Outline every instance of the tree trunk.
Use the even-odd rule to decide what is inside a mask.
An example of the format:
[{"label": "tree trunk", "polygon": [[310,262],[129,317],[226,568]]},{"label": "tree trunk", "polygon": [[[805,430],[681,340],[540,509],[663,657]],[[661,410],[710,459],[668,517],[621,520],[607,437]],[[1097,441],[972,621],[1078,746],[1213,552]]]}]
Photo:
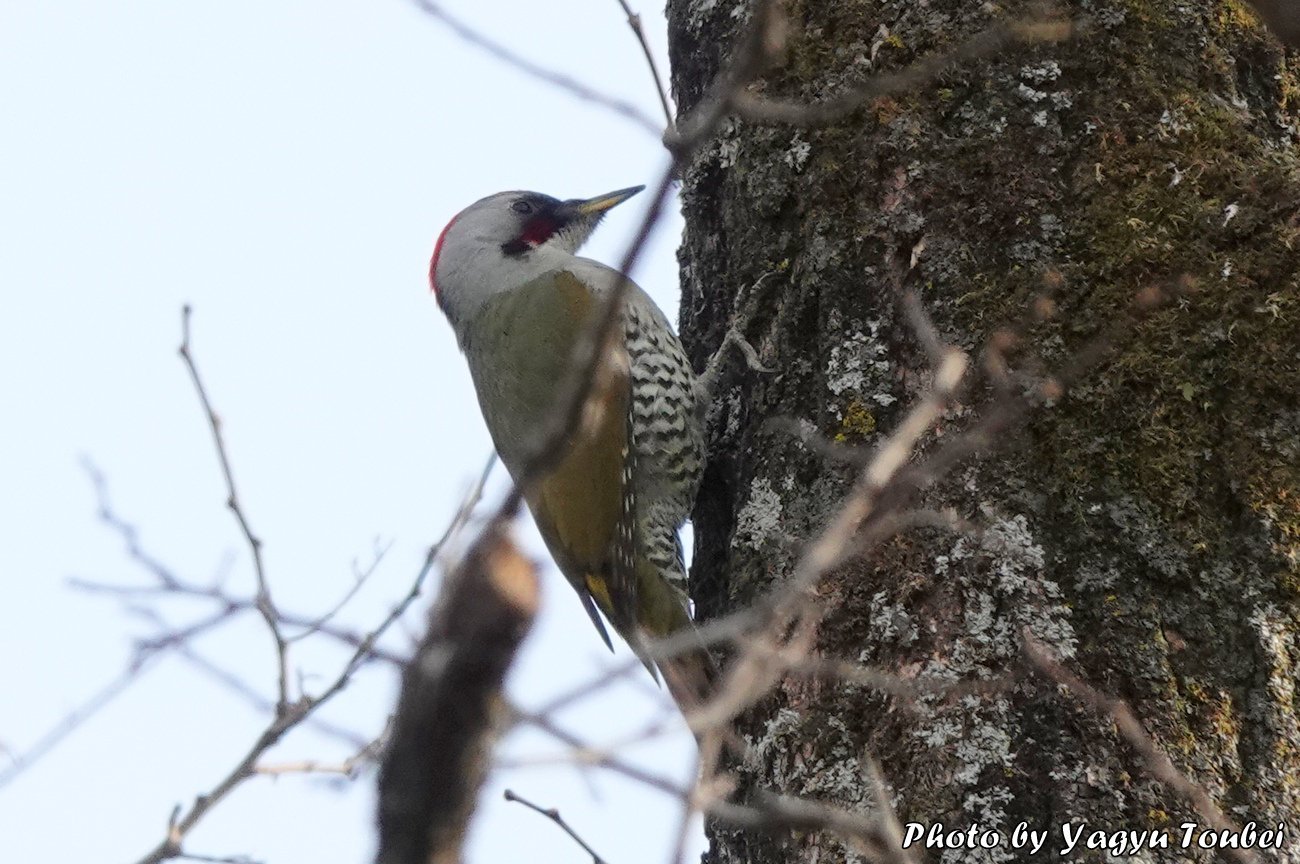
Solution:
[{"label": "tree trunk", "polygon": [[[997,849],[929,849],[926,861],[1024,861],[1008,836],[1020,821],[1052,837],[1035,860],[1107,861],[1104,849],[1061,855],[1060,823],[1086,823],[1087,830],[1168,829],[1172,848],[1148,851],[1146,861],[1216,861],[1217,852],[1178,848],[1182,823],[1206,821],[1153,773],[1113,722],[1042,675],[1027,672],[1022,634],[1027,628],[1084,681],[1126,701],[1176,766],[1236,823],[1288,824],[1283,849],[1263,852],[1265,860],[1300,861],[1300,262],[1300,67],[1237,0],[1092,0],[1069,10],[1092,17],[1092,31],[1068,44],[1013,45],[989,61],[966,64],[907,94],[873,101],[846,119],[813,129],[732,119],[685,171],[682,332],[697,367],[716,348],[737,308],[754,307],[745,329],[774,374],[749,373],[719,399],[711,429],[710,463],[695,513],[694,595],[706,617],[741,608],[789,575],[802,543],[820,531],[854,479],[853,467],[803,443],[772,418],[787,418],[829,440],[870,450],[928,386],[930,365],[899,303],[903,272],[944,338],[977,358],[997,329],[1025,320],[1037,297],[1052,292],[1056,314],[1029,327],[1014,363],[1023,384],[1033,368],[1060,369],[1116,321],[1133,325],[1067,395],[1039,410],[997,450],[960,466],[920,500],[978,523],[981,533],[913,530],[822,578],[818,651],[925,681],[971,681],[1015,675],[1012,688],[989,695],[902,701],[868,688],[788,679],[737,723],[749,752],[730,766],[740,777],[740,800],[758,789],[869,809],[866,757],[880,759],[902,821],[1001,831]],[[772,97],[823,100],[874,71],[902,68],[1029,8],[954,0],[785,0],[789,38],[783,58],[749,91]],[[668,0],[673,81],[683,113],[698,104],[744,22],[737,0]],[[712,862],[858,861],[826,833],[758,835],[711,823]],[[967,391],[924,445],[930,451],[972,424],[993,391],[982,384]],[[1192,276],[1195,288],[1139,323],[1128,310],[1139,290]]]}]

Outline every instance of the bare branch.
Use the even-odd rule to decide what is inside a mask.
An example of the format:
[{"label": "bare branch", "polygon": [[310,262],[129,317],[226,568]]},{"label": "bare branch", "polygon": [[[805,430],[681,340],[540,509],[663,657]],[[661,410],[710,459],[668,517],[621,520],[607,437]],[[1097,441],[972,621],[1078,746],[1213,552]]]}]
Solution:
[{"label": "bare branch", "polygon": [[287,637],[286,641],[290,643],[300,641],[318,632],[340,613],[372,577],[392,545],[392,541],[376,549],[370,563],[363,569],[358,569],[354,563],[354,583],[332,607],[299,632]]},{"label": "bare branch", "polygon": [[[190,831],[240,784],[259,773],[258,766],[264,755],[290,731],[305,722],[313,721],[313,712],[341,692],[361,665],[378,654],[377,643],[418,596],[443,547],[467,521],[474,504],[479,497],[493,461],[489,461],[479,480],[442,536],[430,549],[423,565],[406,595],[372,631],[351,639],[355,644],[353,653],[329,686],[315,697],[304,694],[291,704],[278,703],[272,720],[252,744],[237,764],[208,792],[197,797],[187,810],[177,806],[170,819],[164,840],[140,860],[140,864],[152,864],[184,856],[183,842]],[[104,505],[105,517],[129,538],[133,558],[147,562],[160,584],[144,590],[150,593],[172,593],[213,598],[229,605],[236,602],[222,596],[220,587],[200,588],[182,582],[151,558],[138,546],[133,529],[116,518]],[[181,655],[201,665],[255,703],[261,698],[246,685],[191,652],[184,641],[173,644]],[[277,625],[295,622],[277,611],[275,620]],[[318,632],[340,638],[341,633],[321,625]]]},{"label": "bare branch", "polygon": [[[667,864],[684,864],[686,857],[686,850],[689,837],[692,818],[699,812],[696,803],[697,795],[689,794],[682,800],[675,842]],[[695,776],[701,776],[701,766],[698,754],[695,759]]]},{"label": "bare branch", "polygon": [[478,539],[461,565],[449,575],[431,615],[428,633],[406,669],[390,742],[379,779],[379,850],[377,860],[386,864],[423,864],[460,861],[460,847],[488,764],[487,753],[496,732],[494,720],[505,675],[536,613],[539,589],[534,565],[521,555],[503,529],[494,526]]},{"label": "bare branch", "polygon": [[[256,599],[252,597],[226,594],[220,587],[197,585],[172,576],[169,584],[149,585],[119,585],[78,578],[68,579],[69,586],[85,592],[110,595],[125,599],[144,597],[191,597],[209,600],[219,605],[218,611],[210,617],[181,630],[170,631],[151,639],[141,641],[138,647],[143,650],[154,646],[169,647],[194,636],[245,612],[256,612]],[[310,617],[277,609],[278,618],[282,626],[307,628],[352,648],[358,648],[367,642],[369,635],[320,621],[320,616]],[[375,644],[370,644],[368,659],[378,659],[396,667],[404,665],[406,658]],[[419,596],[420,587],[416,586],[400,603],[403,613],[414,598]],[[141,615],[142,609],[136,605],[131,611]]]},{"label": "bare branch", "polygon": [[608,864],[598,853],[596,853],[591,847],[562,817],[558,809],[554,808],[544,808],[518,795],[510,789],[506,789],[503,796],[506,801],[518,803],[538,813],[554,823],[567,834],[591,856],[592,864]]},{"label": "bare branch", "polygon": [[287,643],[280,629],[279,620],[271,594],[262,553],[262,542],[253,532],[237,493],[232,469],[219,418],[214,409],[192,354],[190,323],[192,309],[187,303],[182,310],[182,341],[178,352],[188,371],[211,431],[216,452],[227,490],[227,505],[235,517],[252,555],[257,590],[256,597],[256,609],[261,616],[275,645],[278,683],[278,694],[277,712],[288,711],[289,695],[289,668]]},{"label": "bare branch", "polygon": [[547,716],[531,713],[516,713],[516,722],[526,722],[572,748],[574,763],[599,766],[620,774],[673,797],[684,799],[690,791],[667,778],[621,760],[607,748],[590,746],[578,736],[560,727]]},{"label": "bare branch", "polygon": [[1248,0],[1283,44],[1293,48],[1300,48],[1300,6],[1293,0]]},{"label": "bare branch", "polygon": [[[1153,739],[1124,700],[1103,694],[1062,665],[1049,648],[1026,627],[1022,631],[1025,653],[1035,668],[1098,712],[1110,716],[1121,734],[1139,755],[1151,775],[1188,801],[1202,819],[1216,830],[1240,834],[1241,828],[1215,804],[1203,787],[1190,779],[1176,768],[1166,751]],[[1251,849],[1226,847],[1221,852],[1242,863],[1259,864],[1259,856]]]},{"label": "bare branch", "polygon": [[586,407],[621,320],[623,300],[630,284],[630,275],[664,209],[678,171],[697,146],[716,131],[737,93],[767,62],[774,50],[768,39],[775,13],[773,0],[756,0],[752,19],[733,60],[698,107],[686,117],[689,132],[670,130],[664,140],[675,158],[654,188],[646,213],[617,269],[623,276],[606,295],[590,326],[583,331],[574,350],[570,374],[559,390],[549,422],[543,429],[513,488],[498,509],[492,521],[499,524],[515,514],[529,489],[552,469],[562,454]]},{"label": "bare branch", "polygon": [[0,790],[12,782],[33,766],[112,702],[151,669],[159,655],[155,652],[140,653],[121,674],[63,717],[59,722],[25,751],[11,756],[8,764],[0,773]]},{"label": "bare branch", "polygon": [[315,698],[305,696],[275,714],[274,718],[232,770],[207,793],[197,797],[189,809],[185,811],[178,805],[173,811],[164,840],[141,860],[139,864],[154,864],[185,855],[182,844],[186,836],[209,812],[243,782],[256,774],[256,764],[267,751],[281,740],[285,734],[305,721],[322,705],[330,700],[345,687],[364,658],[368,656],[372,644],[398,616],[390,615],[381,626],[368,637],[365,644],[359,647],[331,686]]},{"label": "bare branch", "polygon": [[450,29],[463,41],[484,51],[495,59],[527,75],[566,92],[580,100],[592,103],[634,122],[657,137],[661,131],[658,124],[630,102],[598,91],[572,76],[545,67],[528,59],[445,11],[440,4],[427,0],[414,0],[415,6]]},{"label": "bare branch", "polygon": [[626,16],[629,25],[641,47],[654,83],[665,118],[666,129],[672,129],[675,125],[669,98],[652,51],[645,34],[640,15],[632,10],[627,0],[617,0]]},{"label": "bare branch", "polygon": [[[180,645],[175,648],[176,656],[216,683],[242,699],[252,708],[267,715],[274,712],[274,701],[264,697],[232,671],[226,669],[188,645]],[[365,740],[355,732],[325,720],[314,714],[303,720],[302,724],[359,750],[366,746]]]},{"label": "bare branch", "polygon": [[178,860],[198,862],[204,862],[204,864],[262,864],[262,862],[247,856],[242,855],[222,856],[214,856],[185,853],[177,856]]},{"label": "bare branch", "polygon": [[140,864],[155,864],[184,855],[182,844],[187,834],[219,803],[238,785],[253,775],[256,761],[282,738],[284,734],[304,720],[319,703],[303,698],[278,713],[232,770],[207,793],[197,798],[186,812],[178,805],[173,812],[163,841],[140,860]]},{"label": "bare branch", "polygon": [[753,0],[749,26],[734,50],[732,59],[716,79],[702,99],[676,127],[665,133],[664,140],[669,151],[674,154],[675,168],[683,164],[692,152],[713,134],[721,123],[743,99],[744,89],[780,52],[784,44],[785,22],[784,16],[775,0]]},{"label": "bare branch", "polygon": [[710,802],[706,808],[707,812],[727,824],[756,831],[769,832],[784,830],[815,831],[829,831],[855,842],[855,850],[874,860],[895,861],[888,848],[889,835],[879,819],[869,815],[862,815],[844,810],[828,803],[788,796],[765,794],[758,795],[754,801],[744,805],[717,800]]},{"label": "bare branch", "polygon": [[879,762],[873,755],[867,755],[865,772],[870,783],[884,841],[883,845],[889,861],[893,864],[915,864],[916,858],[913,852],[904,848],[904,836],[901,824],[891,799],[889,787]]},{"label": "bare branch", "polygon": [[960,384],[967,367],[967,356],[957,348],[947,347],[935,376],[933,389],[912,409],[879,450],[830,524],[809,546],[801,557],[789,582],[788,598],[808,589],[825,573],[840,561],[844,550],[849,547],[860,526],[875,510],[877,502],[891,482],[910,457],[919,440],[939,417]]},{"label": "bare branch", "polygon": [[267,776],[280,776],[291,774],[337,775],[351,779],[356,778],[364,767],[376,761],[382,753],[386,744],[388,729],[384,734],[372,740],[352,755],[338,763],[330,763],[317,760],[303,760],[295,762],[260,764],[255,769],[257,774]]},{"label": "bare branch", "polygon": [[[243,612],[257,611],[257,598],[230,594],[221,585],[200,585],[182,579],[147,551],[140,542],[137,529],[113,511],[103,475],[92,465],[85,463],[95,487],[100,519],[123,538],[130,558],[154,576],[156,584],[139,586],[111,584],[77,578],[67,580],[71,586],[83,591],[112,595],[125,599],[166,596],[189,597],[211,601],[218,609],[208,617],[178,630],[166,628],[163,618],[155,611],[135,606],[130,609],[164,629],[161,635],[138,642],[137,650],[144,652],[177,646]],[[466,494],[442,535],[429,549],[423,565],[406,593],[375,630],[384,632],[405,612],[422,591],[424,583],[448,542],[463,529],[481,498],[486,481],[495,462],[495,456],[491,456],[473,485]],[[407,659],[377,645],[372,633],[353,632],[330,623],[330,619],[344,604],[339,602],[327,614],[311,617],[276,609],[276,616],[281,627],[302,628],[302,632],[286,639],[291,642],[318,632],[355,650],[366,646],[368,652],[362,660],[373,658],[401,667]],[[362,582],[379,562],[380,550],[374,562],[358,579]],[[345,594],[345,600],[355,595],[355,586]]]}]

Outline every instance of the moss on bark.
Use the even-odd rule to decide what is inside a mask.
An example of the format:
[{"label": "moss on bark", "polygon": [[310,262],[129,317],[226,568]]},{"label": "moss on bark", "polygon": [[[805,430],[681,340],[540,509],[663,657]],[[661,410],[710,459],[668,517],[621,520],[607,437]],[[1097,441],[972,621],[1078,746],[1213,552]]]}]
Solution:
[{"label": "moss on bark", "polygon": [[[1072,44],[1015,47],[993,61],[961,67],[919,92],[873,102],[840,124],[807,130],[734,121],[691,165],[684,182],[683,335],[697,363],[718,343],[732,311],[753,298],[750,334],[779,372],[742,380],[716,406],[710,467],[696,513],[696,596],[706,612],[732,610],[788,573],[800,540],[818,531],[851,480],[850,468],[826,460],[767,419],[780,416],[840,442],[871,446],[927,383],[925,360],[901,317],[891,268],[921,247],[916,284],[944,336],[974,351],[1052,285],[1058,314],[1031,329],[1017,366],[1059,365],[1124,315],[1142,287],[1192,276],[1196,289],[1141,324],[1063,400],[1038,414],[1011,449],[964,466],[926,500],[982,522],[979,538],[916,532],[829,576],[821,590],[829,608],[819,650],[942,681],[994,677],[1020,666],[1020,628],[1028,627],[1098,687],[1127,699],[1176,761],[1240,821],[1300,823],[1300,709],[1295,694],[1300,645],[1300,60],[1285,55],[1238,0],[1097,0],[1074,7],[1094,20],[1092,34]],[[789,682],[740,722],[751,752],[738,769],[745,784],[867,807],[860,760],[868,749],[884,759],[906,819],[1007,829],[1022,819],[1046,829],[1069,819],[1107,829],[1176,826],[1196,816],[1145,772],[1110,726],[1031,676],[997,697],[906,705],[862,689]],[[875,69],[898,68],[1024,9],[1019,4],[788,1],[789,54],[758,86],[765,94],[821,99]],[[675,90],[688,111],[716,73],[744,6],[727,0],[669,2]],[[843,855],[830,837],[756,838],[713,828],[716,861],[814,860],[814,850]],[[976,390],[944,420],[943,435],[959,433],[986,394]],[[1006,851],[938,854],[934,860],[1013,860]],[[1151,860],[1208,860],[1209,852],[1151,852]]]}]

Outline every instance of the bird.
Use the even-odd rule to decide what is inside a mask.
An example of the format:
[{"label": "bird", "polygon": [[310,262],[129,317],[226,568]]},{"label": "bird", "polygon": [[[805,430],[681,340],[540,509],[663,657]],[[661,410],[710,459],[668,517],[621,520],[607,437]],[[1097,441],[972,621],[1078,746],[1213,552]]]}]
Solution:
[{"label": "bird", "polygon": [[562,200],[532,191],[505,191],[484,197],[453,216],[436,240],[429,268],[430,286],[466,360],[484,420],[502,464],[519,483],[557,406],[557,397],[573,368],[576,350],[612,291],[626,280],[620,317],[580,421],[565,442],[554,468],[524,488],[524,497],[547,548],[607,646],[614,648],[602,615],[655,676],[658,670],[683,711],[703,703],[717,670],[703,642],[670,658],[652,658],[649,640],[694,630],[679,530],[693,506],[704,464],[704,433],[697,376],[665,315],[645,291],[614,268],[577,254],[608,211],[644,189],[638,185],[591,198]]}]

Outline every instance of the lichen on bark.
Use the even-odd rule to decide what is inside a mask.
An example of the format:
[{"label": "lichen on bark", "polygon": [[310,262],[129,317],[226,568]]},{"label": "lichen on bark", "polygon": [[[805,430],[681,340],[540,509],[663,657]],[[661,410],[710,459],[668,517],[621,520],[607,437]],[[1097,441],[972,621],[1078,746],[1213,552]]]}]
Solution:
[{"label": "lichen on bark", "polygon": [[[732,119],[684,172],[683,334],[697,364],[718,344],[735,308],[758,296],[748,333],[777,373],[748,376],[714,412],[709,470],[696,512],[695,595],[706,615],[736,609],[788,574],[801,542],[819,530],[853,478],[850,466],[825,459],[787,431],[793,424],[845,444],[870,447],[927,384],[926,360],[902,316],[891,268],[923,244],[912,278],[942,335],[974,353],[1051,287],[1057,314],[1029,330],[1017,364],[1059,366],[1126,315],[1138,290],[1182,279],[1194,288],[1139,324],[1065,397],[1038,413],[1008,448],[965,465],[926,497],[982,525],[977,538],[924,529],[901,537],[825,578],[819,650],[928,680],[982,680],[1020,669],[1020,628],[1027,627],[1096,687],[1126,699],[1177,764],[1235,819],[1300,826],[1300,439],[1300,63],[1285,53],[1238,0],[1093,0],[1068,7],[1094,26],[1072,43],[1012,47],[991,61],[963,65],[918,91],[873,102],[838,124],[802,129]],[[744,785],[867,807],[860,762],[868,751],[882,759],[904,818],[1005,829],[1021,820],[1045,829],[1068,819],[1104,828],[1173,828],[1196,814],[1149,775],[1111,725],[1030,674],[993,697],[898,702],[867,689],[788,681],[738,723],[751,753],[734,767]],[[753,89],[767,96],[822,99],[874,71],[900,68],[1028,7],[938,0],[787,0],[787,54]],[[669,7],[674,86],[683,111],[691,110],[717,73],[746,6],[724,0],[672,0]],[[840,848],[825,836],[759,838],[713,825],[714,861],[810,860]],[[948,412],[941,432],[958,435],[987,395],[977,388]],[[1211,860],[1209,851],[1155,852],[1149,860]],[[935,861],[998,860],[980,851],[936,854]],[[1300,839],[1284,853],[1300,862]]]}]

